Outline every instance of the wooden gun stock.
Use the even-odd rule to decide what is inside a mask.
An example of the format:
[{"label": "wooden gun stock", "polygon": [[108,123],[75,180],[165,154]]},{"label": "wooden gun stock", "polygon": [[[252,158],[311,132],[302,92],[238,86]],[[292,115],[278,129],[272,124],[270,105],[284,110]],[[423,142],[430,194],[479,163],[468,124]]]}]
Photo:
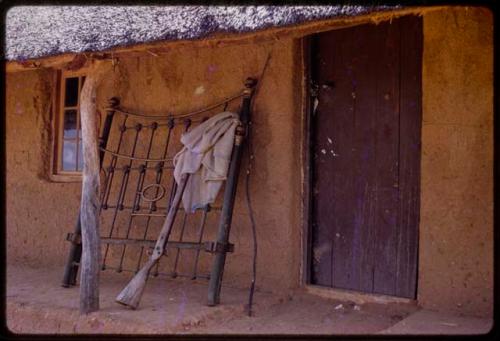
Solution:
[{"label": "wooden gun stock", "polygon": [[145,288],[147,279],[152,268],[156,264],[163,253],[175,220],[176,215],[189,175],[190,174],[183,174],[181,178],[181,182],[177,188],[173,201],[171,205],[152,254],[150,258],[139,271],[119,294],[116,298],[116,302],[134,309],[136,309],[139,304],[142,295]]}]

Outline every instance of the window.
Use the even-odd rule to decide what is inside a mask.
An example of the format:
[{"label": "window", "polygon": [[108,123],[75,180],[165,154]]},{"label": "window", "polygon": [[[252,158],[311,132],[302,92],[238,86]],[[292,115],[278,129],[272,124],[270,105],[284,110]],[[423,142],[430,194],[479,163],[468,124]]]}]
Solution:
[{"label": "window", "polygon": [[82,145],[82,140],[80,120],[80,93],[85,81],[85,75],[61,71],[58,77],[58,95],[55,125],[53,169],[53,174],[58,175],[73,175],[73,179],[78,179],[83,168]]}]

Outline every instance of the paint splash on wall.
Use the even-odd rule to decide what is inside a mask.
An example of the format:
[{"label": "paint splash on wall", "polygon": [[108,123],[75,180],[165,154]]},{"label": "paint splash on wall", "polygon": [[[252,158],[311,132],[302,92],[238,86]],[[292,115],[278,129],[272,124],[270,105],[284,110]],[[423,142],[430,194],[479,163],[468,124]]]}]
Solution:
[{"label": "paint splash on wall", "polygon": [[194,95],[202,95],[205,91],[205,89],[203,85],[202,85],[198,87],[197,87],[194,92]]}]

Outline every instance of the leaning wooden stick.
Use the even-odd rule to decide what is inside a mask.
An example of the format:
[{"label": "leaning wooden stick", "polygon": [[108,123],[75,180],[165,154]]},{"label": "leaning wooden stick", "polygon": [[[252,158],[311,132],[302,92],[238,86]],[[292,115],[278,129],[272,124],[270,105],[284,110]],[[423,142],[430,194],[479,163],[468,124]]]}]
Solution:
[{"label": "leaning wooden stick", "polygon": [[168,240],[175,218],[189,175],[190,174],[182,174],[181,181],[177,189],[173,201],[171,205],[152,254],[150,258],[128,284],[119,294],[116,298],[116,302],[127,306],[133,309],[136,309],[139,303],[151,270],[163,254],[165,246]]}]

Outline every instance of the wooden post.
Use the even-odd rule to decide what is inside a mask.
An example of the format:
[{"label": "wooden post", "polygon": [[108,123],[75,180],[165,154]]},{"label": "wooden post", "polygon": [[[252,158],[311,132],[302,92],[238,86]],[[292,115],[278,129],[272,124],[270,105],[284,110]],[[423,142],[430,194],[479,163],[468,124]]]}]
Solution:
[{"label": "wooden post", "polygon": [[82,137],[83,161],[83,172],[82,191],[80,212],[82,248],[80,290],[80,313],[85,314],[99,310],[99,289],[100,253],[99,216],[100,171],[96,108],[96,88],[103,72],[103,65],[97,65],[95,68],[91,68],[81,92],[80,99],[80,110]]}]

